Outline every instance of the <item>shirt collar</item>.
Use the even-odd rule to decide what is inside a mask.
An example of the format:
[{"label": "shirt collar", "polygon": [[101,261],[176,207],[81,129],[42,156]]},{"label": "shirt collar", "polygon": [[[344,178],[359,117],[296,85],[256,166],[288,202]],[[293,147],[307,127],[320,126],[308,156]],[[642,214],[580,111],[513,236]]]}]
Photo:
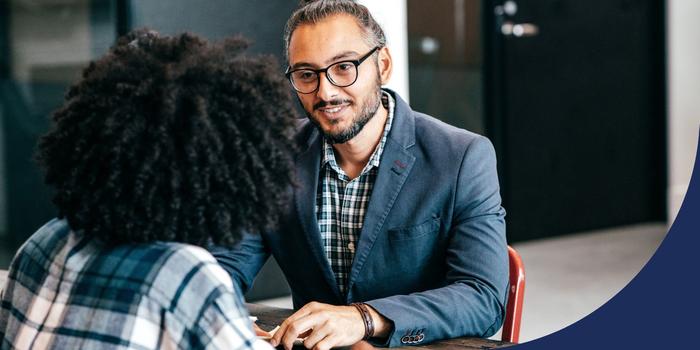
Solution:
[{"label": "shirt collar", "polygon": [[[393,122],[395,107],[395,100],[390,94],[383,90],[382,93],[381,101],[384,107],[388,109],[388,115],[386,120],[382,137],[379,143],[373,152],[367,164],[361,173],[363,175],[374,167],[379,167],[380,162],[384,147]],[[338,174],[345,175],[344,171],[338,166],[332,145],[323,137],[323,149],[321,163],[321,167],[328,165]]]}]

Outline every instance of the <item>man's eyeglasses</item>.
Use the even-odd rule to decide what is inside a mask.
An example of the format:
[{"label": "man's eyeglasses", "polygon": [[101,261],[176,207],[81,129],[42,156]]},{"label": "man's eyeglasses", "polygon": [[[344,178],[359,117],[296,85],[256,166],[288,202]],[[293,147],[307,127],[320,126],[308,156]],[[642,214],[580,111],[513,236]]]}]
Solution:
[{"label": "man's eyeglasses", "polygon": [[323,72],[330,83],[338,87],[346,87],[355,83],[358,77],[358,66],[381,47],[377,46],[360,58],[356,60],[347,60],[334,63],[325,68],[319,69],[302,68],[291,70],[290,66],[284,74],[289,80],[296,91],[303,94],[307,94],[315,92],[319,88],[320,82],[320,73]]}]

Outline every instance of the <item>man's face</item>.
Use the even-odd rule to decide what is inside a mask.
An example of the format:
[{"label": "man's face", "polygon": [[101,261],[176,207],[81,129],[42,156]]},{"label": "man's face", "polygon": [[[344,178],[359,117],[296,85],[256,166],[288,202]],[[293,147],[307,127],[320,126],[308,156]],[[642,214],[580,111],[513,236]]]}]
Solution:
[{"label": "man's face", "polygon": [[[330,83],[325,74],[320,72],[318,90],[307,94],[297,93],[302,105],[311,121],[322,131],[330,143],[343,143],[351,139],[359,133],[367,122],[375,115],[380,103],[380,86],[384,80],[377,63],[376,55],[380,55],[383,51],[379,51],[358,66],[358,77],[354,84],[346,87],[338,87]],[[315,24],[300,25],[292,34],[289,47],[289,62],[292,69],[304,68],[319,69],[343,60],[357,60],[373,49],[363,39],[363,31],[352,16],[344,15],[335,15]]]}]

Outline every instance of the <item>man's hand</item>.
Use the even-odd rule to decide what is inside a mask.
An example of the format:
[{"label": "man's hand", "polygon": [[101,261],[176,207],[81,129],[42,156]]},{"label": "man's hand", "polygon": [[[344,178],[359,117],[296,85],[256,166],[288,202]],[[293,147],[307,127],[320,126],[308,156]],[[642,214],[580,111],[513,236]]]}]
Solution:
[{"label": "man's hand", "polygon": [[[303,307],[284,321],[278,330],[270,341],[272,346],[283,345],[286,350],[291,349],[295,339],[305,337],[304,346],[309,349],[320,350],[327,350],[333,347],[353,345],[365,336],[365,326],[361,314],[354,306],[337,306],[315,302],[311,302]],[[375,335],[386,333],[386,320],[370,307],[376,330]]]},{"label": "man's hand", "polygon": [[270,333],[266,331],[261,328],[254,322],[253,323],[253,328],[256,335],[257,336],[266,337],[270,337],[271,335]]}]

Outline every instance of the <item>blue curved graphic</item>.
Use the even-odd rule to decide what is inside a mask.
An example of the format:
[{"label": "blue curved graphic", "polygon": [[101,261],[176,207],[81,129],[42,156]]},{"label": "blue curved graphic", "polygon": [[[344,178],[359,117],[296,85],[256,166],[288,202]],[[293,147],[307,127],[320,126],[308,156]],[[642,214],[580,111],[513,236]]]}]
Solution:
[{"label": "blue curved graphic", "polygon": [[574,324],[559,331],[539,339],[516,346],[518,349],[699,349],[700,327],[700,268],[700,145],[699,142],[692,176],[683,204],[669,232],[655,253],[646,265],[632,281],[615,296],[600,308]]}]

